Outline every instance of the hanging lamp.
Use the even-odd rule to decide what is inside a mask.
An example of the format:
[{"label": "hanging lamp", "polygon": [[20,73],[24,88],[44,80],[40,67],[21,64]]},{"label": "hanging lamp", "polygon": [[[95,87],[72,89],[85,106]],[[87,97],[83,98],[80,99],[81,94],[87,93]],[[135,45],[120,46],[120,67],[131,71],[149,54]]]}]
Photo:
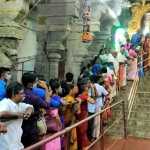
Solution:
[{"label": "hanging lamp", "polygon": [[83,32],[81,36],[81,38],[82,42],[88,43],[92,41],[93,41],[94,37],[90,31],[91,16],[91,2],[90,1],[92,0],[85,0],[84,2],[83,9],[83,13],[82,17],[83,21]]}]

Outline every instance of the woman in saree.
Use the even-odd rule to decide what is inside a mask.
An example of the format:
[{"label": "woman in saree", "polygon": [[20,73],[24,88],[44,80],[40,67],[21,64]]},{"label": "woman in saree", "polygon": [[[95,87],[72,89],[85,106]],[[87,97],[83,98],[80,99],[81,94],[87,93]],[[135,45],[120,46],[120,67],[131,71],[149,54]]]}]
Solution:
[{"label": "woman in saree", "polygon": [[[62,90],[60,84],[60,83],[57,79],[54,79],[50,80],[50,86],[52,90],[52,94],[51,99],[49,103],[49,105],[50,109],[48,110],[47,111],[46,121],[47,127],[48,136],[49,136],[61,130],[62,128],[63,130],[63,122],[61,118],[63,118],[62,114],[59,113],[61,106],[66,105],[64,100],[59,96],[61,94]],[[62,142],[61,144],[62,139],[61,137],[57,137],[57,138],[51,141],[44,145],[42,150],[51,150],[49,149],[56,150],[61,150],[63,146]]]},{"label": "woman in saree", "polygon": [[129,58],[130,58],[128,62],[128,72],[127,79],[130,80],[134,80],[138,78],[138,74],[137,61],[137,54],[134,49],[130,49],[129,52]]},{"label": "woman in saree", "polygon": [[[106,89],[109,93],[111,98],[112,98],[116,96],[116,81],[114,72],[114,68],[113,63],[109,62],[107,64],[107,76],[106,81],[104,80],[104,85],[105,85],[109,85],[105,87]],[[108,91],[107,88],[107,87],[110,87]],[[105,83],[106,82],[106,84]]]},{"label": "woman in saree", "polygon": [[[79,84],[79,97],[78,95],[77,99],[80,103],[80,112],[76,114],[76,117],[78,121],[80,121],[88,117],[88,102],[93,103],[95,103],[95,100],[91,98],[88,94],[88,85],[89,79],[87,78],[83,79],[82,79]],[[78,149],[81,150],[86,150],[90,143],[88,137],[87,133],[88,131],[88,122],[85,122],[83,123],[77,127],[77,133]]]},{"label": "woman in saree", "polygon": [[[78,87],[76,85],[70,84],[69,86],[68,84],[67,90],[68,88],[67,93],[67,94],[64,98],[64,99],[67,104],[66,104],[64,112],[63,111],[64,117],[64,121],[65,127],[67,127],[73,125],[76,121],[75,117],[75,113],[78,113],[79,111],[79,102],[78,104],[76,100],[75,99],[77,93],[78,95]],[[76,128],[75,128],[71,130],[70,133],[65,135],[65,150],[78,150],[77,137],[77,135]]]},{"label": "woman in saree", "polygon": [[126,66],[127,59],[125,55],[125,50],[121,50],[121,51],[118,56],[119,66],[119,76],[118,74],[119,78],[119,89],[125,86],[126,86],[127,83],[126,70],[127,69]]},{"label": "woman in saree", "polygon": [[113,74],[113,79],[114,83],[112,87],[112,97],[115,97],[117,95],[118,91],[118,86],[119,88],[118,83],[118,77],[119,67],[119,63],[117,58],[118,54],[117,52],[112,52],[112,53],[108,55],[108,66],[111,71],[113,71],[113,72],[112,76]]},{"label": "woman in saree", "polygon": [[[43,146],[42,150],[51,150],[49,149],[56,150],[61,150],[62,149],[61,142],[61,138],[59,137],[56,138],[47,143]],[[58,109],[52,109],[49,114],[52,118],[56,118],[54,119],[56,120],[59,127],[56,128],[59,128],[61,129],[61,125],[62,127],[61,123],[58,111]],[[51,135],[55,133],[52,133],[48,132],[48,135],[43,138],[45,138],[49,137]]]}]

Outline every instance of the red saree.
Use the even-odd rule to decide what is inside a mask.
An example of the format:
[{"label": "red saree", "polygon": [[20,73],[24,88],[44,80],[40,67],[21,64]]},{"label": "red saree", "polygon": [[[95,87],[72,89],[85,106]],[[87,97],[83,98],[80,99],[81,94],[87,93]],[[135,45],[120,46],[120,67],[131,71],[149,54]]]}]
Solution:
[{"label": "red saree", "polygon": [[[87,133],[88,127],[88,122],[86,122],[77,127],[77,137],[79,149],[82,149],[88,146],[90,143],[88,139]],[[81,105],[80,108],[81,106],[81,110],[80,114],[77,114],[77,120],[80,121],[88,117],[87,104],[87,102],[88,94],[83,93],[83,95],[82,93],[79,97],[82,101]]]}]

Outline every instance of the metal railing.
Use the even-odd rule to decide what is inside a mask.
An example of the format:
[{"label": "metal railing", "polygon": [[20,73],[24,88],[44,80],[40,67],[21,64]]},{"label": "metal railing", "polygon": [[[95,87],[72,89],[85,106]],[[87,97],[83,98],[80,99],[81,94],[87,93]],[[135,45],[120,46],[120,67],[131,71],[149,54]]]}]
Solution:
[{"label": "metal railing", "polygon": [[[123,129],[124,133],[124,138],[127,138],[127,124],[126,119],[125,104],[124,100],[119,100],[121,101],[117,102],[109,107],[91,116],[86,118],[81,121],[78,122],[73,125],[70,125],[72,126],[66,128],[59,132],[54,134],[51,136],[38,142],[37,143],[26,148],[24,149],[27,150],[33,150],[40,147],[49,142],[53,140],[58,137],[62,136],[69,132],[73,129],[88,121],[93,118],[98,117],[96,116],[100,116],[101,120],[100,133],[101,133],[99,137],[93,142],[89,145],[87,149],[89,149],[94,145],[100,140],[101,140],[101,149],[104,150],[104,135],[117,123],[122,119],[123,119],[124,125],[123,123],[124,127],[124,131]],[[123,116],[121,116],[114,121],[107,129],[104,129],[103,124],[102,114],[106,111],[111,108],[111,109],[119,105],[122,104],[122,108]]]},{"label": "metal railing", "polygon": [[137,91],[138,87],[139,79],[135,79],[133,82],[129,95],[128,100],[128,115],[127,119],[129,120],[130,116],[134,103]]},{"label": "metal railing", "polygon": [[[127,120],[131,119],[130,118],[131,112],[134,105],[135,99],[137,93],[139,82],[139,78],[135,79],[137,78],[135,78],[132,85],[129,95],[128,100],[128,113]],[[144,65],[144,62],[148,61],[150,58],[147,58],[142,61],[138,62],[137,66],[138,65],[139,66],[142,62],[143,64]],[[141,68],[139,67],[137,71],[136,76],[137,76],[139,71],[140,71]],[[143,69],[147,68],[149,64],[147,64],[147,65],[143,66]],[[142,57],[145,55],[140,56]]]}]

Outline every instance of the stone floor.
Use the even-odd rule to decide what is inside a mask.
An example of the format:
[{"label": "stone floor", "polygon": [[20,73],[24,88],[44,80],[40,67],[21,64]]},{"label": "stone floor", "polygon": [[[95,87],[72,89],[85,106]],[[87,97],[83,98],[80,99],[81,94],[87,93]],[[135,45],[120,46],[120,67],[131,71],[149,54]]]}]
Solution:
[{"label": "stone floor", "polygon": [[[130,137],[125,140],[126,139],[111,139],[107,137],[104,138],[105,144],[105,148],[104,150],[150,150],[150,140],[142,139],[141,139]],[[98,143],[92,148],[89,150],[102,150],[100,147],[100,142]]]}]

